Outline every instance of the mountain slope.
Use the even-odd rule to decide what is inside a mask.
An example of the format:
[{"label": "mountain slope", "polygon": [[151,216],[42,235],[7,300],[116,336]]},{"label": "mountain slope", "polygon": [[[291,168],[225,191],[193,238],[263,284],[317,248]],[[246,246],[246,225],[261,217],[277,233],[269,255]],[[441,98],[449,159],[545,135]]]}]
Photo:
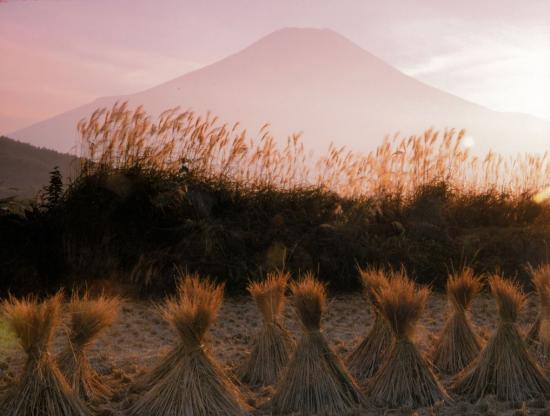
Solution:
[{"label": "mountain slope", "polygon": [[271,123],[274,135],[282,140],[292,132],[303,131],[306,144],[314,148],[325,148],[330,141],[361,151],[371,150],[386,135],[400,131],[405,134],[418,133],[429,127],[442,128],[449,127],[466,128],[476,141],[476,147],[482,151],[492,147],[501,152],[542,151],[550,138],[550,122],[525,115],[494,112],[424,84],[400,72],[341,36],[329,30],[307,29],[284,29],[266,36],[242,51],[218,62],[137,94],[117,97],[106,97],[14,133],[13,137],[38,145],[51,147],[63,151],[70,151],[78,141],[75,126],[79,119],[89,116],[97,107],[109,107],[116,101],[128,101],[133,106],[144,104],[146,110],[154,114],[175,106],[192,109],[200,113],[211,111],[229,124],[239,120],[253,135],[266,122]]},{"label": "mountain slope", "polygon": [[59,167],[64,179],[71,175],[72,169],[75,165],[75,157],[47,149],[35,147],[29,144],[23,143],[4,137],[0,137],[0,198],[16,195],[19,197],[33,197],[49,180],[49,173],[55,166]]}]

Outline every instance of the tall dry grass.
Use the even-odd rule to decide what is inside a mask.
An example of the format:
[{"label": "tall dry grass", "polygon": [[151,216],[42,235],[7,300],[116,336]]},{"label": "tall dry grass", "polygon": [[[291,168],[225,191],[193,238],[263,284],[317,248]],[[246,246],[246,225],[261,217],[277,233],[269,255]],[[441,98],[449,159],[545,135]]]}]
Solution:
[{"label": "tall dry grass", "polygon": [[209,115],[202,117],[190,111],[167,110],[155,119],[139,107],[131,110],[126,103],[117,104],[110,109],[98,109],[90,117],[79,122],[78,129],[82,137],[81,154],[83,171],[87,173],[104,168],[123,168],[138,167],[174,173],[190,171],[199,176],[254,188],[272,187],[287,189],[311,186],[337,192],[343,196],[356,197],[384,192],[406,194],[425,184],[443,180],[462,191],[484,191],[496,189],[505,192],[534,194],[550,186],[550,154],[535,155],[523,154],[507,158],[491,152],[482,157],[473,155],[463,144],[465,132],[451,129],[443,132],[428,130],[421,135],[388,137],[373,151],[367,154],[355,153],[345,148],[331,145],[322,156],[315,158],[304,147],[299,135],[290,136],[284,145],[278,145],[266,124],[255,136],[250,136],[237,124],[230,126]]}]

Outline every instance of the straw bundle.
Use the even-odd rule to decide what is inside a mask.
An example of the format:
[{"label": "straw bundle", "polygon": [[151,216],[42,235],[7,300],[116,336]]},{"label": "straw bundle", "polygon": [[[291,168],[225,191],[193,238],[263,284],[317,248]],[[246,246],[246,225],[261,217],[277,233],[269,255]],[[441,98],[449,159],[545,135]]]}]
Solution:
[{"label": "straw bundle", "polygon": [[369,383],[367,392],[376,404],[397,407],[406,406],[413,407],[434,405],[437,401],[450,400],[445,390],[440,384],[431,370],[429,365],[418,351],[412,339],[416,324],[419,319],[429,295],[429,290],[425,288],[419,288],[402,273],[393,275],[388,286],[381,289],[377,296],[380,310],[387,320],[394,334],[395,339],[383,365]]},{"label": "straw bundle", "polygon": [[[131,390],[137,392],[147,391],[151,389],[161,381],[178,363],[182,354],[186,347],[180,342],[171,347],[167,354],[163,357],[159,364],[150,371],[146,373],[132,385]],[[177,299],[181,302],[182,298],[186,296],[193,296],[195,288],[195,282],[199,281],[200,279],[198,274],[187,275],[180,271],[180,278],[177,285],[176,292]],[[165,308],[159,307],[160,315],[164,317],[165,313]]]},{"label": "straw bundle", "polygon": [[461,272],[450,276],[447,283],[447,295],[450,306],[453,310],[445,326],[436,343],[432,358],[432,361],[441,372],[449,374],[456,374],[468,365],[479,353],[481,349],[480,343],[472,328],[469,320],[466,315],[472,300],[479,292],[481,288],[481,284],[480,279],[475,276],[471,268],[464,268]]},{"label": "straw bundle", "polygon": [[88,353],[90,347],[104,329],[112,325],[116,317],[120,299],[100,296],[92,300],[86,292],[81,298],[74,293],[68,306],[70,318],[68,340],[67,345],[58,358],[60,369],[75,392],[85,401],[95,401],[99,399],[105,399],[111,394],[111,390],[100,378],[89,362]]},{"label": "straw bundle", "polygon": [[281,379],[277,385],[275,394],[267,405],[273,414],[285,414],[295,412],[303,414],[345,414],[353,411],[364,403],[364,399],[355,382],[348,373],[343,364],[330,348],[320,330],[321,317],[325,309],[326,294],[325,287],[309,273],[298,282],[292,283],[290,287],[293,295],[293,303],[304,330],[303,335]]},{"label": "straw bundle", "polygon": [[254,282],[248,286],[248,290],[255,301],[263,319],[263,325],[255,340],[250,356],[239,372],[241,380],[253,386],[261,386],[274,384],[278,379],[282,369],[286,366],[294,343],[289,333],[283,325],[281,317],[284,304],[285,291],[289,276],[287,273],[268,274],[266,280],[260,283]]},{"label": "straw bundle", "polygon": [[537,317],[527,334],[526,339],[527,343],[537,352],[547,356],[550,351],[550,344],[547,342],[542,342],[549,336],[541,337],[541,325],[544,320],[550,320],[550,264],[546,264],[535,268],[529,267],[529,271],[539,302],[539,307]]},{"label": "straw bundle", "polygon": [[169,299],[163,307],[163,315],[179,335],[180,341],[173,367],[156,384],[133,404],[128,413],[135,416],[163,415],[170,416],[215,415],[242,415],[246,413],[246,406],[238,390],[207,350],[204,343],[206,332],[215,319],[223,298],[223,285],[216,285],[207,280],[201,281],[195,276],[189,276],[182,284],[183,290],[178,299]]},{"label": "straw bundle", "polygon": [[59,323],[59,317],[62,294],[58,294],[41,303],[34,299],[19,300],[11,298],[3,303],[2,308],[8,321],[18,338],[27,358],[23,372],[18,382],[11,386],[7,396],[0,406],[0,413],[4,416],[40,416],[44,415],[59,416],[83,416],[89,414],[85,406],[66,381],[49,352],[50,345],[54,330]]},{"label": "straw bundle", "polygon": [[380,290],[388,285],[387,279],[383,271],[378,269],[359,269],[360,274],[365,296],[372,307],[375,318],[374,323],[367,335],[351,354],[348,358],[348,367],[350,371],[356,378],[359,382],[363,383],[375,374],[385,357],[391,346],[393,335],[389,326],[385,319],[380,312],[376,294],[380,293]]},{"label": "straw bundle", "polygon": [[500,320],[496,331],[478,357],[467,367],[458,374],[452,384],[452,389],[459,394],[467,395],[473,399],[477,399],[487,394],[495,394],[499,400],[522,401],[546,395],[550,392],[550,383],[542,373],[539,367],[530,356],[527,350],[526,345],[518,330],[516,323],[519,314],[525,302],[525,296],[514,282],[508,281],[498,276],[492,276],[489,281],[492,294],[496,301]]}]

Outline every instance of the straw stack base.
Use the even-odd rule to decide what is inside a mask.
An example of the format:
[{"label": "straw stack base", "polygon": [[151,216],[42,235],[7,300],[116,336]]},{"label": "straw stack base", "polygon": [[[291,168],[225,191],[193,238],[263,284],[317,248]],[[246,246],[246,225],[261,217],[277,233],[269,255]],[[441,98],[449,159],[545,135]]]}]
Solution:
[{"label": "straw stack base", "polygon": [[488,394],[495,394],[498,400],[513,401],[522,401],[547,396],[550,391],[550,383],[527,352],[526,345],[514,324],[510,323],[499,325],[496,333],[482,352],[471,364],[456,376],[451,385],[452,390],[471,399],[476,400]]},{"label": "straw stack base", "polygon": [[209,416],[222,415],[235,416],[246,415],[246,404],[241,399],[240,393],[203,349],[198,348],[194,351],[185,353],[179,360],[177,365],[159,382],[150,390],[145,393],[129,410],[126,415],[135,416],[187,416],[200,415]]},{"label": "straw stack base", "polygon": [[441,401],[450,401],[449,397],[443,388],[436,379],[429,367],[412,342],[404,340],[396,342],[389,353],[384,364],[372,380],[367,392],[375,404],[380,406],[401,407],[405,406],[409,407],[430,406]]},{"label": "straw stack base", "polygon": [[539,340],[539,335],[541,323],[541,319],[540,314],[539,314],[536,319],[534,323],[533,323],[525,337],[526,342],[530,346],[538,342]]},{"label": "straw stack base", "polygon": [[432,357],[433,364],[438,368],[440,372],[447,374],[456,374],[467,366],[478,356],[481,349],[480,344],[469,323],[464,313],[455,312],[446,325],[439,339]]},{"label": "straw stack base", "polygon": [[265,408],[273,414],[291,414],[295,412],[301,414],[334,414],[343,415],[352,413],[364,404],[364,399],[357,386],[349,376],[338,357],[334,354],[319,331],[308,331],[300,341],[294,355],[288,365],[287,369],[277,387],[277,391]]},{"label": "straw stack base", "polygon": [[69,387],[55,363],[48,358],[43,358],[34,365],[26,368],[20,381],[13,387],[0,407],[0,414],[7,416],[52,415],[77,416],[88,416],[89,412],[73,391]]},{"label": "straw stack base", "polygon": [[348,369],[358,382],[364,384],[369,378],[373,377],[383,362],[387,354],[391,347],[393,336],[389,327],[381,316],[377,315],[374,323],[369,333],[351,354],[348,358]]},{"label": "straw stack base", "polygon": [[277,323],[265,324],[258,336],[248,359],[239,372],[242,381],[254,387],[271,385],[277,382],[282,371],[287,365],[293,346],[293,340],[287,330]]},{"label": "straw stack base", "polygon": [[72,355],[68,349],[58,360],[60,369],[65,376],[69,384],[73,389],[77,395],[87,401],[95,402],[107,400],[112,393],[112,391],[107,384],[103,383],[97,373],[91,366],[86,355],[77,356],[75,351]]},{"label": "straw stack base", "polygon": [[539,328],[538,340],[532,342],[529,346],[531,352],[545,365],[550,362],[550,319],[545,319],[541,321]]},{"label": "straw stack base", "polygon": [[175,367],[178,365],[181,355],[181,351],[185,347],[179,346],[170,349],[168,353],[163,357],[161,362],[149,372],[146,373],[133,383],[130,390],[134,393],[139,393],[151,390],[156,385]]}]

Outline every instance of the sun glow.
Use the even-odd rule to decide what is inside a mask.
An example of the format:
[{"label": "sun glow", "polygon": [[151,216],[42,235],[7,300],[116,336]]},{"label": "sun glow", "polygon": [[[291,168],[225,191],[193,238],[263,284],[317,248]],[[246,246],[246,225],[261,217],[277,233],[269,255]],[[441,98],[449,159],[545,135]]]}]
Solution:
[{"label": "sun glow", "polygon": [[473,147],[474,145],[475,147],[475,140],[473,136],[467,135],[463,138],[462,143],[463,147],[468,149]]},{"label": "sun glow", "polygon": [[550,198],[550,187],[539,192],[533,196],[533,201],[540,204]]}]

